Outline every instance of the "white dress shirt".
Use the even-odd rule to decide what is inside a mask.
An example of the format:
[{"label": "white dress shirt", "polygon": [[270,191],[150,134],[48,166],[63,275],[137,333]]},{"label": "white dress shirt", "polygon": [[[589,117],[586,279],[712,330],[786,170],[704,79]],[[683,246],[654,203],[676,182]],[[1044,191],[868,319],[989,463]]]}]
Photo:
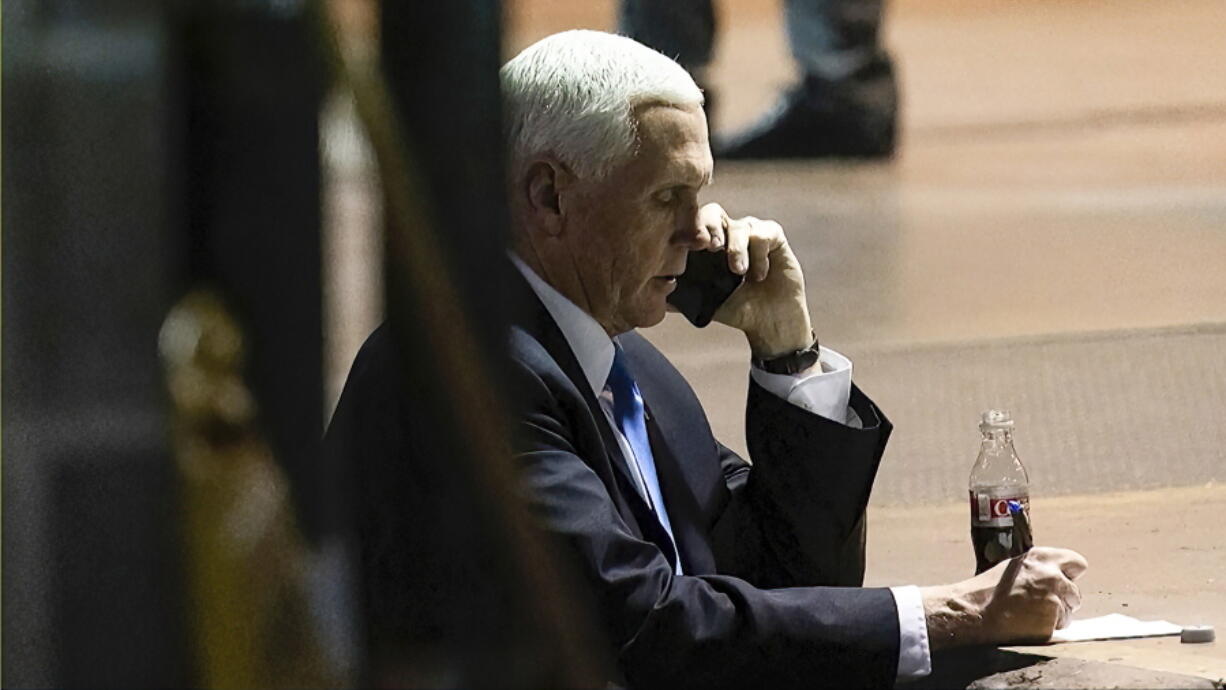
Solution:
[{"label": "white dress shirt", "polygon": [[[659,495],[659,486],[648,487],[631,446],[614,421],[612,397],[605,388],[615,354],[615,345],[603,328],[589,315],[542,279],[513,252],[510,257],[559,327],[577,359],[590,387],[598,399],[624,457],[631,460],[631,473],[642,496]],[[764,389],[810,412],[831,420],[857,428],[862,426],[861,420],[849,404],[852,364],[845,356],[820,346],[819,366],[807,373],[792,375],[773,374],[755,367],[751,367],[751,377]],[[897,680],[908,680],[926,676],[931,672],[931,661],[926,622],[919,590],[916,586],[890,587],[895,600],[900,630],[900,647]],[[675,553],[676,575],[684,575],[679,555]],[[660,500],[657,509],[667,523],[667,509]]]}]

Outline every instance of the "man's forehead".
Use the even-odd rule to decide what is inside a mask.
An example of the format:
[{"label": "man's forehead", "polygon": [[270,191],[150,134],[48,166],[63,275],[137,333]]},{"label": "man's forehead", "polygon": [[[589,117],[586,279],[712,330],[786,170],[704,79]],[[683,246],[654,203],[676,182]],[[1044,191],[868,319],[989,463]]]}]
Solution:
[{"label": "man's forehead", "polygon": [[640,163],[662,163],[658,168],[661,175],[696,185],[708,184],[712,175],[712,162],[704,115],[699,107],[687,108],[656,105],[638,108],[638,157]]},{"label": "man's forehead", "polygon": [[634,108],[634,115],[637,125],[637,133],[641,143],[677,144],[690,141],[707,140],[706,120],[701,106],[690,106],[686,107],[658,104],[643,104]]},{"label": "man's forehead", "polygon": [[699,151],[694,151],[693,155],[674,157],[664,169],[663,177],[676,180],[694,186],[704,186],[710,183],[713,177],[713,173],[709,153],[705,155]]}]

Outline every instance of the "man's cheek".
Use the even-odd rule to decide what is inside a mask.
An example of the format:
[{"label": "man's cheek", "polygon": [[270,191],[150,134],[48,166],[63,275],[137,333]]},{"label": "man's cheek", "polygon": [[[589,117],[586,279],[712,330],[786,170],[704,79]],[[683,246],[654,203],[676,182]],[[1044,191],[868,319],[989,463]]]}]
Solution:
[{"label": "man's cheek", "polygon": [[640,272],[646,270],[646,264],[657,262],[662,252],[660,240],[656,236],[638,233],[632,239],[627,248],[627,252]]}]

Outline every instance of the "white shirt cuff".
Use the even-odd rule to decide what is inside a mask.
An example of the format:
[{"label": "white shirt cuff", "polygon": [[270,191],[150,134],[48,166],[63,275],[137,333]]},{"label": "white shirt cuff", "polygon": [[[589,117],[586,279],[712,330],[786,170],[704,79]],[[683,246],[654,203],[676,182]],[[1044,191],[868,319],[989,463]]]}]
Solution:
[{"label": "white shirt cuff", "polygon": [[900,634],[899,657],[896,680],[901,681],[918,679],[931,674],[931,657],[926,620],[920,591],[917,586],[890,587],[895,600],[898,616]]},{"label": "white shirt cuff", "polygon": [[819,366],[806,373],[794,375],[770,373],[756,367],[751,367],[751,376],[763,388],[788,402],[827,419],[858,428],[862,427],[861,421],[856,413],[849,408],[852,371],[852,364],[849,359],[835,351],[819,346]]}]

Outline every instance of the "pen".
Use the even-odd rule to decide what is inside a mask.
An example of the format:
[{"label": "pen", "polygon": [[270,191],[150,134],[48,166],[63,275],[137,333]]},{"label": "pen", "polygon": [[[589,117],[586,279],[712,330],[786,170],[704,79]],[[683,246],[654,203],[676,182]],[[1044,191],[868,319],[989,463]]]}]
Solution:
[{"label": "pen", "polygon": [[1013,519],[1012,537],[1013,547],[1011,555],[1019,555],[1028,551],[1033,547],[1033,538],[1028,517],[1020,501],[1008,500],[1009,510]]}]

